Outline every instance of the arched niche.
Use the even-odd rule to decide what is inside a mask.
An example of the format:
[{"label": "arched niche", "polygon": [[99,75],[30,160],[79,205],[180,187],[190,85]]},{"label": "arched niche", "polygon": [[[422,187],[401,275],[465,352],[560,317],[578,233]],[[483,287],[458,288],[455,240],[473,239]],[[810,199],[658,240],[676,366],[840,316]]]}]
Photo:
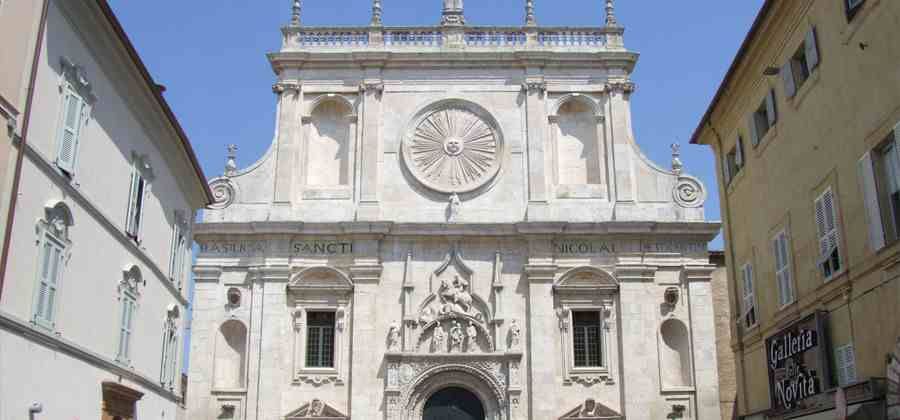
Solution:
[{"label": "arched niche", "polygon": [[554,111],[550,117],[551,128],[553,165],[554,171],[553,176],[557,189],[557,195],[561,198],[600,198],[604,196],[606,179],[605,148],[603,140],[603,114],[600,105],[588,96],[579,94],[571,94],[560,98],[556,103]]},{"label": "arched niche", "polygon": [[349,198],[334,192],[352,185],[353,163],[357,121],[354,104],[341,95],[322,95],[311,102],[309,115],[303,118],[307,134],[304,144],[304,153],[303,178],[306,190],[305,198]]},{"label": "arched niche", "polygon": [[663,390],[674,390],[693,387],[692,375],[692,367],[690,345],[690,337],[687,327],[682,321],[672,318],[663,322],[660,327],[660,377]]},{"label": "arched niche", "polygon": [[243,323],[237,320],[230,320],[223,323],[217,331],[216,338],[214,365],[214,389],[245,389],[247,350],[247,328]]}]

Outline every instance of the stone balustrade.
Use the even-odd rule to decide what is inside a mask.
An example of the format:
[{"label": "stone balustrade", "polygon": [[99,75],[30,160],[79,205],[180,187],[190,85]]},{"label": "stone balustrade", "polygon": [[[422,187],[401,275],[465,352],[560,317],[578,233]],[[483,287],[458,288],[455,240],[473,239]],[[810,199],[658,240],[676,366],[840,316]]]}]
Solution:
[{"label": "stone balustrade", "polygon": [[307,27],[291,26],[283,29],[284,38],[282,51],[373,50],[389,50],[461,48],[480,49],[599,51],[609,50],[623,50],[621,28],[533,27],[381,27],[377,26],[363,27]]}]

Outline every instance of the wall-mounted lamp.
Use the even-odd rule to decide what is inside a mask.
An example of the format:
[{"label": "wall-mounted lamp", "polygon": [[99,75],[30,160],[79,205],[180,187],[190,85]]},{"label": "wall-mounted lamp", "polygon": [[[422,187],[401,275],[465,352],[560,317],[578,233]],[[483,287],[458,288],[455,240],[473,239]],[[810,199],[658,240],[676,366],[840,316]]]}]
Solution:
[{"label": "wall-mounted lamp", "polygon": [[41,403],[35,402],[30,405],[29,410],[29,414],[37,414],[42,412],[43,411],[43,407]]}]

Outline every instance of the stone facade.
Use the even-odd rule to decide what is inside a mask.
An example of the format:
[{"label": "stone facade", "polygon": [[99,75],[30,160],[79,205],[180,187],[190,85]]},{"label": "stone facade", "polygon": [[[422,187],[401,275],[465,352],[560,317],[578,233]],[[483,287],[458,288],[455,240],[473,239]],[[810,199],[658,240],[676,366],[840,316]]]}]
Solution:
[{"label": "stone facade", "polygon": [[719,388],[721,415],[722,420],[736,419],[736,402],[737,392],[735,354],[732,348],[732,340],[731,329],[733,317],[731,313],[729,286],[727,270],[723,251],[712,251],[710,257],[710,261],[716,268],[712,275],[713,305],[715,316],[716,333],[717,365],[719,380]]},{"label": "stone facade", "polygon": [[[39,37],[28,41],[27,30],[3,40],[16,46],[9,51],[39,46],[32,89],[25,88],[28,106],[22,109],[20,134],[11,150],[22,158],[13,217],[1,221],[11,221],[9,255],[0,307],[0,419],[175,419],[184,415],[180,376],[185,329],[192,221],[196,211],[214,200],[181,129],[105,1],[8,1],[0,2],[0,34],[15,27],[34,28]],[[25,9],[34,9],[34,21],[5,26],[14,11],[23,20]],[[3,68],[2,88],[7,89],[7,75],[23,69]],[[144,181],[141,188],[134,188],[137,173]]]},{"label": "stone facade", "polygon": [[[274,90],[278,98],[276,134],[267,155],[243,170],[230,157],[223,176],[210,181],[219,201],[197,226],[196,297],[192,330],[189,419],[275,419],[340,418],[421,420],[436,393],[454,386],[477,396],[486,419],[667,418],[715,419],[720,417],[713,303],[707,245],[720,226],[703,218],[704,186],[683,172],[676,148],[671,171],[649,163],[634,143],[630,118],[631,74],[638,56],[625,49],[610,0],[606,26],[595,28],[540,28],[531,12],[523,28],[467,28],[460,0],[447,2],[442,27],[381,28],[379,1],[374,2],[373,26],[360,28],[304,28],[296,2],[292,24],[283,29],[283,48],[268,56],[278,77]],[[602,318],[596,361],[586,365],[574,348],[583,337],[577,319],[586,312]],[[334,337],[324,369],[310,354],[324,312]]]},{"label": "stone facade", "polygon": [[[899,171],[891,170],[900,159],[900,90],[884,86],[900,86],[900,45],[892,41],[900,37],[897,21],[900,3],[893,1],[784,1],[766,0],[733,66],[694,136],[693,142],[710,146],[718,163],[721,212],[725,221],[725,254],[732,297],[732,340],[737,365],[738,411],[743,418],[836,418],[835,393],[846,392],[850,415],[884,418],[884,378],[889,371],[885,355],[894,351],[900,331],[898,252],[898,208],[894,203]],[[778,350],[768,345],[801,327],[808,328],[810,317],[823,321],[817,332],[819,344],[802,352],[807,361],[797,364],[797,357],[784,357],[773,367]],[[803,393],[779,392],[812,376],[816,385]],[[890,390],[887,404],[896,404],[896,387]]]}]

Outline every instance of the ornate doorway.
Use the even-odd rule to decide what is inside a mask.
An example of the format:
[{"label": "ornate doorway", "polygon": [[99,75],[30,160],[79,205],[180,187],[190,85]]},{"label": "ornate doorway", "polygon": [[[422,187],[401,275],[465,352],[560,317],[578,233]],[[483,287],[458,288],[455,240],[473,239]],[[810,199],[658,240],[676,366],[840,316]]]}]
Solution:
[{"label": "ornate doorway", "polygon": [[430,397],[426,404],[424,409],[423,420],[485,420],[485,415],[484,408],[479,398],[472,393],[462,388],[456,387],[451,387],[439,391]]}]

